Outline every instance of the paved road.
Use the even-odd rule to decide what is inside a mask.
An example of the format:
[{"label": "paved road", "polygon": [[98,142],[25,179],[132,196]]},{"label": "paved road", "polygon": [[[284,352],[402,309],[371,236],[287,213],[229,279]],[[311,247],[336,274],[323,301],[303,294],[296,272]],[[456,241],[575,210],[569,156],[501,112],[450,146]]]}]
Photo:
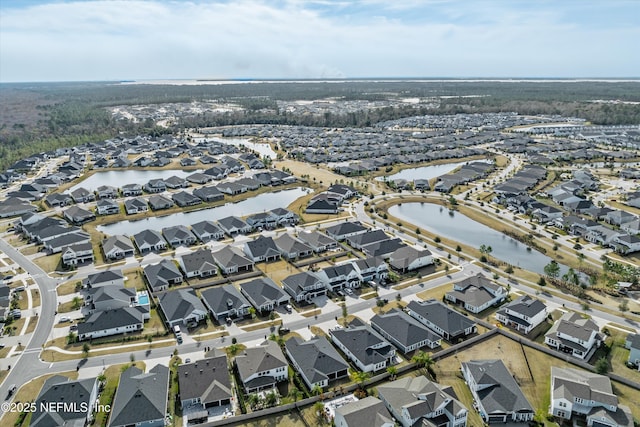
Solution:
[{"label": "paved road", "polygon": [[[40,314],[37,319],[32,319],[32,321],[38,320],[38,324],[24,350],[17,358],[4,382],[0,386],[0,399],[6,397],[10,384],[22,384],[28,380],[34,378],[33,372],[47,373],[46,365],[40,361],[39,356],[42,346],[47,340],[53,326],[57,300],[55,289],[57,284],[56,280],[49,277],[44,271],[7,243],[4,239],[0,239],[0,249],[22,268],[31,275],[39,289],[41,299]],[[6,365],[1,367],[6,369]],[[2,412],[0,409],[0,417]]]}]

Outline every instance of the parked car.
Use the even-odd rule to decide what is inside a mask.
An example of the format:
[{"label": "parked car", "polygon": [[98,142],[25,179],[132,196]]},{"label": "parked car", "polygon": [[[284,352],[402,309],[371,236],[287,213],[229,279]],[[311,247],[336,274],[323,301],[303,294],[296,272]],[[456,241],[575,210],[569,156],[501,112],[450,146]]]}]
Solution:
[{"label": "parked car", "polygon": [[59,318],[59,322],[62,323],[69,322],[72,320],[68,317],[66,316],[62,316]]},{"label": "parked car", "polygon": [[76,331],[78,328],[78,326],[74,324],[72,324],[69,329],[71,330],[69,331]]}]

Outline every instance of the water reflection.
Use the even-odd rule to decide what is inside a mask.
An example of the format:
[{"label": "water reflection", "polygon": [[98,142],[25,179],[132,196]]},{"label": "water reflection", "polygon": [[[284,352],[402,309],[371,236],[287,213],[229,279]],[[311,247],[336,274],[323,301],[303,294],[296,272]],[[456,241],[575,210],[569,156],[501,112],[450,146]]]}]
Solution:
[{"label": "water reflection", "polygon": [[228,203],[222,206],[189,212],[181,212],[159,217],[151,217],[133,221],[122,221],[107,225],[97,226],[98,230],[108,235],[122,234],[130,236],[144,229],[160,230],[165,227],[180,225],[190,225],[205,220],[215,221],[228,216],[243,216],[266,211],[280,207],[286,207],[298,198],[307,194],[310,189],[301,187],[270,193],[264,193],[237,203]]}]

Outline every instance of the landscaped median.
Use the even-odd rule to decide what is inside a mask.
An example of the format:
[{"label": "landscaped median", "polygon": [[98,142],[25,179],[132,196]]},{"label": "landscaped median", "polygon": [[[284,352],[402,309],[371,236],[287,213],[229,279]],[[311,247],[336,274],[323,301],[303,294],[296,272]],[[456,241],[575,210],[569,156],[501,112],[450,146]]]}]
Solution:
[{"label": "landscaped median", "polygon": [[[43,347],[44,348],[40,355],[41,360],[49,362],[57,362],[65,360],[81,359],[86,357],[90,357],[97,353],[103,354],[105,352],[109,354],[122,353],[157,348],[167,347],[176,345],[176,340],[172,338],[155,339],[150,342],[148,341],[130,342],[114,340],[108,343],[93,345],[88,342],[78,342],[71,344],[67,344],[67,337],[60,337],[46,343]],[[90,346],[87,353],[83,348],[86,343]]]}]

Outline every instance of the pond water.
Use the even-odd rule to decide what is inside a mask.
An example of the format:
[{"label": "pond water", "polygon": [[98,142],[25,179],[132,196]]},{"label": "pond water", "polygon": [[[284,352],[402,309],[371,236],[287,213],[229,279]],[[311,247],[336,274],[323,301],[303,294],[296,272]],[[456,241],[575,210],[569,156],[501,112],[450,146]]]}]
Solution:
[{"label": "pond water", "polygon": [[[393,206],[389,210],[390,214],[405,221],[425,229],[440,236],[477,248],[484,244],[492,248],[491,256],[505,262],[539,274],[544,274],[544,267],[550,262],[551,258],[533,249],[528,251],[526,245],[515,240],[498,231],[477,222],[457,212],[450,214],[449,209],[436,204],[424,203],[405,203]],[[565,274],[567,268],[561,264],[561,274]]]},{"label": "pond water", "polygon": [[215,137],[211,138],[205,138],[210,141],[211,140],[227,144],[233,145],[239,147],[244,146],[258,153],[259,153],[260,157],[266,156],[272,159],[276,159],[277,155],[268,143],[255,143],[243,138],[220,138]]},{"label": "pond water", "polygon": [[69,191],[73,191],[78,188],[82,187],[90,191],[94,191],[99,187],[103,185],[110,185],[119,188],[127,184],[138,184],[143,185],[152,179],[166,179],[175,175],[181,178],[186,178],[187,176],[197,172],[203,172],[203,170],[192,170],[188,171],[176,169],[160,170],[138,170],[128,169],[126,170],[117,170],[98,172],[70,188]]},{"label": "pond water", "polygon": [[[470,162],[458,162],[454,163],[450,163],[413,168],[405,169],[399,172],[389,176],[386,176],[386,181],[394,181],[399,179],[403,179],[408,181],[412,181],[416,179],[425,179],[429,180],[446,174],[463,165],[464,165]],[[377,181],[384,181],[385,177],[377,177]],[[483,160],[474,160],[478,162]]]},{"label": "pond water", "polygon": [[281,207],[285,208],[295,200],[307,194],[310,189],[302,187],[269,193],[264,193],[237,203],[228,203],[222,206],[195,211],[175,213],[159,217],[153,217],[132,221],[123,221],[96,227],[99,231],[109,235],[123,234],[129,236],[146,229],[160,230],[165,227],[180,225],[190,226],[195,223],[206,220],[214,221],[229,216],[245,216]]}]

